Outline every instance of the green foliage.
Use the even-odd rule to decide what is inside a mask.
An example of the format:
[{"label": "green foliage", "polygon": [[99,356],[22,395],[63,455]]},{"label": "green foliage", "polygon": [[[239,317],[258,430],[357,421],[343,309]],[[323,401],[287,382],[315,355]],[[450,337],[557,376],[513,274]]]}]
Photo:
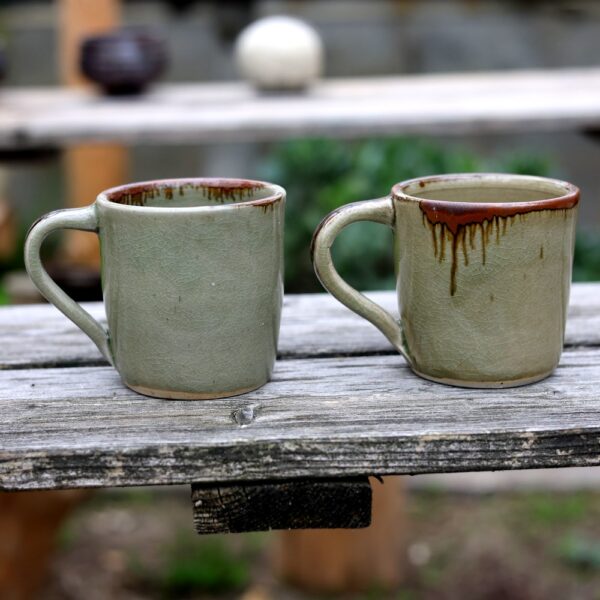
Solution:
[{"label": "green foliage", "polygon": [[552,166],[548,157],[526,153],[522,151],[518,151],[513,153],[502,156],[491,164],[489,170],[494,171],[525,175],[531,175],[546,176],[552,172]]},{"label": "green foliage", "polygon": [[122,488],[117,490],[113,489],[106,490],[103,494],[93,496],[88,502],[89,505],[99,509],[120,505],[127,506],[151,506],[156,500],[156,493],[150,489],[138,488]]},{"label": "green foliage", "polygon": [[151,568],[141,560],[138,555],[132,554],[129,558],[128,569],[134,580],[134,586],[166,599],[193,596],[200,594],[220,594],[236,592],[246,587],[250,580],[250,566],[262,547],[262,539],[245,536],[240,540],[241,547],[235,548],[228,544],[223,537],[215,536],[200,538],[191,532],[181,531],[162,549],[163,558],[161,566]]},{"label": "green foliage", "polygon": [[212,539],[199,543],[178,545],[169,558],[162,583],[162,587],[167,597],[177,597],[199,591],[211,593],[219,593],[241,589],[249,583],[249,566],[245,560],[234,555],[230,549],[225,546],[221,539]]},{"label": "green foliage", "polygon": [[75,543],[77,539],[77,534],[76,529],[73,525],[72,521],[68,521],[62,525],[59,531],[57,538],[57,543],[58,547],[61,551],[65,551],[71,548]]},{"label": "green foliage", "polygon": [[6,305],[10,303],[10,299],[6,291],[2,285],[0,285],[0,305]]},{"label": "green foliage", "polygon": [[[321,291],[311,266],[309,252],[310,240],[317,225],[326,214],[346,203],[386,195],[394,183],[414,177],[454,172],[497,171],[545,175],[549,172],[548,161],[542,157],[519,153],[497,158],[486,164],[473,154],[456,146],[449,147],[424,139],[399,138],[348,143],[334,140],[301,140],[285,143],[276,147],[264,166],[263,176],[284,186],[288,191],[285,250],[286,288],[288,292]],[[394,285],[394,272],[392,262],[392,236],[390,231],[377,224],[361,223],[349,227],[341,233],[333,250],[334,259],[339,272],[350,284],[359,289],[391,289]]]},{"label": "green foliage", "polygon": [[573,272],[573,277],[574,281],[600,281],[600,232],[595,234],[586,231],[578,232],[576,240],[575,248]]},{"label": "green foliage", "polygon": [[600,542],[596,540],[592,540],[574,535],[568,535],[561,543],[558,549],[558,555],[568,565],[582,571],[600,571]]},{"label": "green foliage", "polygon": [[575,523],[584,518],[589,509],[589,498],[584,494],[552,495],[539,493],[528,496],[526,503],[527,516],[530,521],[537,524],[545,526],[554,525],[562,525]]}]

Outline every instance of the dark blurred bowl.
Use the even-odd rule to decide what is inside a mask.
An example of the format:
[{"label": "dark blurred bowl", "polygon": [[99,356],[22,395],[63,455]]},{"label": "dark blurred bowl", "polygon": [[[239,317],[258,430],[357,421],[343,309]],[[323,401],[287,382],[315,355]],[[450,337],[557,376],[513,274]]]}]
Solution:
[{"label": "dark blurred bowl", "polygon": [[108,34],[85,38],[81,46],[80,64],[82,72],[91,80],[100,85],[108,95],[129,95],[141,93],[147,85],[157,79],[165,70],[167,63],[167,53],[164,41],[152,33],[141,30],[122,29]]}]

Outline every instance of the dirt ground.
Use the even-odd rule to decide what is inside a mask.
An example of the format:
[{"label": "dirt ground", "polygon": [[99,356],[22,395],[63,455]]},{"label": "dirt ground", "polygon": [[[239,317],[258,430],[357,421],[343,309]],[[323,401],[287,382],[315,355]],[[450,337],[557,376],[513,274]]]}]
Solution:
[{"label": "dirt ground", "polygon": [[[454,600],[526,600],[571,599],[600,600],[600,492],[561,493],[508,493],[484,495],[468,495],[429,490],[409,493],[407,506],[409,529],[405,564],[398,566],[406,573],[403,588],[390,592],[373,589],[350,598],[410,600],[431,599]],[[303,600],[311,597],[277,583],[269,569],[272,536],[277,533],[200,537],[193,532],[190,500],[187,489],[175,488],[169,491],[150,489],[97,492],[69,521],[60,536],[59,547],[41,600],[129,600],[187,598],[241,598],[245,600]]]}]

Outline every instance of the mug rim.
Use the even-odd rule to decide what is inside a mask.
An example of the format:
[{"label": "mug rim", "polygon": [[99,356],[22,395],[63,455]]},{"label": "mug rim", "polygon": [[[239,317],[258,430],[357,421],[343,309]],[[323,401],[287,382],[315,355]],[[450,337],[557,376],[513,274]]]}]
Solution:
[{"label": "mug rim", "polygon": [[[578,204],[580,193],[579,187],[564,180],[539,176],[504,173],[478,172],[434,175],[412,178],[395,184],[391,189],[392,196],[398,199],[420,203],[427,203],[451,212],[461,212],[483,210],[493,213],[511,211],[520,212],[520,208],[525,212],[536,210],[571,208]],[[484,181],[499,184],[498,187],[513,187],[517,189],[535,189],[532,184],[541,184],[538,191],[547,191],[541,186],[551,187],[564,193],[539,200],[526,200],[510,202],[458,202],[447,200],[439,200],[422,197],[413,196],[405,190],[417,185],[423,188],[429,183],[449,183],[454,187],[459,187],[467,181],[476,185]]]},{"label": "mug rim", "polygon": [[[96,198],[96,202],[113,210],[153,212],[158,213],[187,212],[205,212],[219,210],[231,210],[245,206],[264,207],[272,205],[286,197],[286,192],[284,188],[276,184],[264,181],[240,178],[216,177],[193,177],[191,178],[173,178],[150,180],[129,183],[109,188],[99,193]],[[264,198],[244,200],[228,203],[199,206],[173,206],[151,206],[124,204],[115,199],[128,194],[138,194],[157,189],[175,189],[186,185],[199,187],[219,189],[268,189],[271,193]]]}]

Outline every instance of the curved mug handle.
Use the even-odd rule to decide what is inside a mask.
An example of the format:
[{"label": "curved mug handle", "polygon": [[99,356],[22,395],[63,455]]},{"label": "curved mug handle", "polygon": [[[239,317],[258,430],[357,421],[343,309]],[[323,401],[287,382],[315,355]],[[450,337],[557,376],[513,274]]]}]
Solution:
[{"label": "curved mug handle", "polygon": [[336,270],[332,260],[331,248],[339,232],[348,225],[358,221],[372,221],[393,227],[395,216],[391,197],[387,197],[347,204],[332,212],[321,222],[314,234],[311,246],[311,253],[315,272],[325,289],[351,310],[369,321],[379,329],[410,364],[411,362],[403,339],[401,325],[391,314],[356,290],[343,280]]},{"label": "curved mug handle", "polygon": [[61,289],[50,277],[43,266],[40,255],[41,246],[45,238],[52,232],[59,229],[75,229],[98,233],[98,219],[95,206],[91,205],[83,208],[60,210],[44,215],[33,224],[29,230],[26,239],[24,256],[26,269],[33,282],[44,297],[71,320],[89,336],[109,363],[114,366],[114,362],[111,354],[108,331],[87,312]]}]

